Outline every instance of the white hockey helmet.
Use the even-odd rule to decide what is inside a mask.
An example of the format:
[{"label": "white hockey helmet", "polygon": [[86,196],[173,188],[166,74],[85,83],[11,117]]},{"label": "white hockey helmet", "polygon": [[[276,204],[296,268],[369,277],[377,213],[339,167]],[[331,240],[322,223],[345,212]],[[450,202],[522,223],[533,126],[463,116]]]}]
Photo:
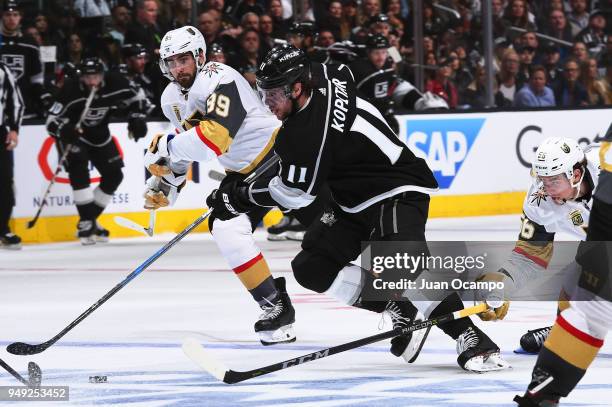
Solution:
[{"label": "white hockey helmet", "polygon": [[449,108],[448,103],[440,96],[436,95],[429,91],[426,91],[421,98],[416,101],[414,108],[416,111],[437,110],[448,110]]},{"label": "white hockey helmet", "polygon": [[580,179],[577,183],[573,183],[573,172],[575,164],[583,162],[585,158],[584,151],[575,140],[568,138],[551,137],[543,141],[537,149],[535,155],[532,165],[533,173],[536,177],[547,176],[552,176],[564,173],[574,188],[579,185],[584,175],[584,169]]},{"label": "white hockey helmet", "polygon": [[206,56],[206,45],[204,37],[198,29],[192,26],[184,26],[167,32],[162,39],[160,46],[160,59],[159,64],[162,72],[171,82],[175,80],[171,73],[166,60],[169,57],[187,52],[191,52],[195,60],[198,71],[202,69],[206,61],[200,64],[198,56],[201,53]]}]

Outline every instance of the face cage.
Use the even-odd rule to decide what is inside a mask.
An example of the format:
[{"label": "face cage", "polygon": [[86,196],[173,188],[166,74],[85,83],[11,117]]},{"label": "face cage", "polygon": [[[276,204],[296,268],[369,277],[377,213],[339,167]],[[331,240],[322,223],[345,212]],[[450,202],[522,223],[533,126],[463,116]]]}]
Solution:
[{"label": "face cage", "polygon": [[291,89],[289,85],[283,85],[283,86],[270,89],[262,89],[258,84],[257,88],[259,97],[260,97],[263,103],[271,109],[273,107],[283,103],[287,100],[291,100],[290,96],[291,94]]}]

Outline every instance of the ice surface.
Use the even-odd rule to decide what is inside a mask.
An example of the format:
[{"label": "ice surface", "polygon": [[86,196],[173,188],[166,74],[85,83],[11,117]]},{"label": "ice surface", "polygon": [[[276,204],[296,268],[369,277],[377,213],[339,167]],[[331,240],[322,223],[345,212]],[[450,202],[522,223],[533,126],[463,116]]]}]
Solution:
[{"label": "ice surface", "polygon": [[[381,316],[341,305],[330,298],[302,289],[292,277],[289,263],[300,247],[294,242],[267,242],[262,231],[255,234],[275,276],[285,276],[297,313],[296,331],[299,339],[293,344],[261,347],[252,327],[260,311],[221,257],[209,235],[192,235],[184,240],[48,350],[33,356],[12,356],[3,349],[13,341],[42,342],[52,337],[163,245],[171,236],[131,239],[116,239],[107,244],[82,248],[77,242],[27,246],[20,252],[0,251],[0,357],[25,376],[30,359],[41,365],[44,385],[70,385],[70,405],[118,404],[124,406],[349,406],[512,406],[513,395],[524,392],[536,357],[512,354],[523,332],[552,323],[555,315],[555,303],[513,303],[507,320],[494,323],[478,323],[501,348],[514,369],[480,375],[462,371],[456,363],[455,342],[434,328],[416,364],[408,365],[388,352],[388,343],[379,343],[234,385],[227,385],[198,369],[181,351],[181,340],[188,336],[199,338],[215,357],[234,370],[248,370],[377,333]],[[429,240],[514,240],[520,224],[517,215],[484,218],[434,219],[428,223]],[[606,343],[585,377],[564,405],[579,406],[609,406],[612,396],[612,346]],[[0,385],[18,385],[13,377],[0,370]],[[89,383],[89,376],[107,375],[108,383]],[[383,329],[391,329],[388,320]]]}]

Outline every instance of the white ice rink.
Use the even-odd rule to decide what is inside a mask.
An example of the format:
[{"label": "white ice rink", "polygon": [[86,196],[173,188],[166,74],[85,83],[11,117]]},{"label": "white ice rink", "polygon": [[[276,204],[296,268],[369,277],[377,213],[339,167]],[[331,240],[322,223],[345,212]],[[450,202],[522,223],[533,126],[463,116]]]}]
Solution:
[{"label": "white ice rink", "polygon": [[[234,370],[248,370],[377,333],[381,316],[364,311],[345,307],[326,296],[307,291],[298,285],[290,272],[290,261],[300,247],[295,242],[268,243],[262,231],[256,233],[274,276],[285,276],[296,311],[297,343],[263,348],[251,328],[260,312],[233,272],[229,271],[209,235],[190,235],[53,346],[35,356],[13,356],[4,351],[7,344],[16,341],[39,343],[51,338],[163,245],[171,236],[134,239],[116,239],[105,245],[82,247],[77,242],[28,246],[17,252],[0,250],[0,357],[24,375],[28,361],[35,361],[43,370],[43,385],[69,385],[71,405],[117,404],[123,406],[430,406],[513,406],[512,398],[525,390],[536,357],[512,354],[523,332],[552,323],[554,319],[556,303],[513,303],[507,321],[479,324],[500,347],[513,369],[480,375],[462,371],[456,363],[455,342],[434,328],[417,362],[409,366],[389,353],[387,341],[233,385],[221,383],[194,365],[180,350],[182,339],[188,336],[198,337],[214,356]],[[514,240],[517,234],[518,216],[440,220],[435,218],[428,223],[429,240]],[[574,406],[612,406],[612,346],[607,342],[577,389],[563,405]],[[15,379],[0,369],[0,385],[16,385]],[[88,381],[91,375],[107,375],[108,383],[93,384]],[[22,407],[30,403],[5,403]],[[392,327],[387,320],[384,331]],[[38,402],[35,406],[54,404]]]}]

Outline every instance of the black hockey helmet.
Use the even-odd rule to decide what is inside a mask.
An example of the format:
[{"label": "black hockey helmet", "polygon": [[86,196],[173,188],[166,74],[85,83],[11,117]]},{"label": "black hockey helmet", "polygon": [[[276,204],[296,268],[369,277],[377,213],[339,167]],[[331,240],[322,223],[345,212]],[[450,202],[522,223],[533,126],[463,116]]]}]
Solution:
[{"label": "black hockey helmet", "polygon": [[304,21],[302,22],[296,22],[292,23],[288,30],[290,34],[296,35],[300,35],[306,37],[315,35],[316,29],[314,22],[310,21]]},{"label": "black hockey helmet", "polygon": [[301,79],[307,79],[310,73],[309,62],[304,52],[288,44],[276,45],[272,50],[269,51],[256,73],[256,78],[257,86],[261,89],[271,89],[291,85]]},{"label": "black hockey helmet", "polygon": [[210,55],[220,54],[224,54],[225,52],[221,44],[215,42],[210,45],[208,51]]},{"label": "black hockey helmet", "polygon": [[79,75],[91,74],[102,73],[104,72],[104,65],[101,59],[97,57],[87,57],[82,60],[78,67]]},{"label": "black hockey helmet", "polygon": [[2,12],[13,11],[20,11],[19,9],[19,5],[18,1],[14,0],[5,0],[2,10],[4,11]]},{"label": "black hockey helmet", "polygon": [[121,54],[123,58],[135,57],[146,56],[148,55],[146,48],[142,44],[138,43],[130,43],[124,44],[121,48]]},{"label": "black hockey helmet", "polygon": [[380,34],[372,34],[374,35],[369,35],[366,41],[366,48],[369,49],[387,49],[391,46],[388,40],[384,35]]},{"label": "black hockey helmet", "polygon": [[374,24],[381,23],[385,23],[389,24],[390,23],[390,19],[389,18],[386,14],[381,13],[375,15],[369,19],[368,23],[368,27]]}]

